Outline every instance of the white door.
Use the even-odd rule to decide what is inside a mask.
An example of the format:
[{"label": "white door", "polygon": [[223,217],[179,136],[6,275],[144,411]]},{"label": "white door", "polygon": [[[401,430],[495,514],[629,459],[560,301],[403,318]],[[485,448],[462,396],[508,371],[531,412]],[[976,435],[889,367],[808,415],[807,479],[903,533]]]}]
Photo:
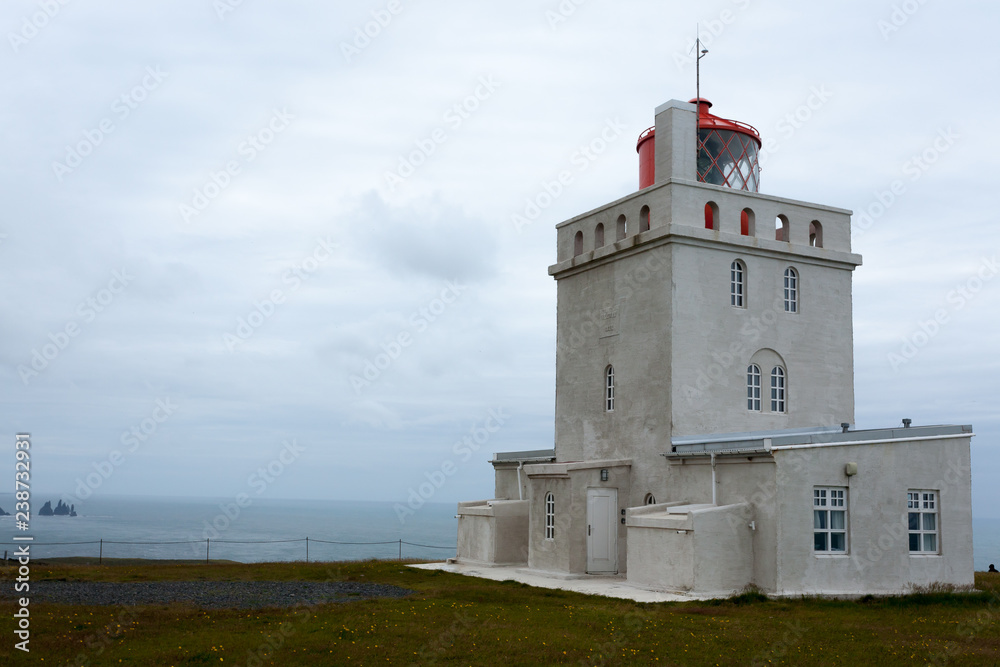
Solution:
[{"label": "white door", "polygon": [[617,489],[588,489],[587,498],[587,573],[617,573]]}]

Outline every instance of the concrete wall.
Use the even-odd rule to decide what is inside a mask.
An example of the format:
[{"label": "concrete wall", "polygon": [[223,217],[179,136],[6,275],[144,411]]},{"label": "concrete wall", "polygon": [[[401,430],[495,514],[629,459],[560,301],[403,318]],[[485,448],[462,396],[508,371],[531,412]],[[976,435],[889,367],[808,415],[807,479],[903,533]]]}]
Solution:
[{"label": "concrete wall", "polygon": [[[784,593],[842,593],[903,592],[911,584],[921,585],[938,582],[969,586],[973,583],[970,451],[970,437],[958,437],[950,439],[832,447],[774,452],[782,483],[777,487],[776,502],[779,511],[776,591]],[[819,556],[812,551],[812,494],[814,486],[842,486],[848,488],[848,554],[841,556]],[[917,488],[939,491],[940,555],[909,555],[906,515],[906,492]],[[858,464],[858,474],[848,479],[843,468],[850,461]]]},{"label": "concrete wall", "polygon": [[[753,556],[750,561],[753,565],[752,582],[766,590],[773,590],[776,584],[776,556],[777,546],[776,467],[771,456],[751,457],[721,457],[717,459],[716,475],[718,504],[723,506],[745,504],[752,508],[754,530],[745,524],[739,529],[745,532],[751,541],[750,545]],[[691,503],[711,503],[711,469],[709,458],[686,459],[669,464],[670,499]]]},{"label": "concrete wall", "polygon": [[[685,286],[675,290],[671,321],[672,353],[673,435],[767,430],[854,422],[852,302],[851,295],[851,264],[836,266],[813,262],[810,258],[764,253],[741,247],[725,248],[675,245],[671,260],[675,283]],[[769,389],[771,367],[780,363],[786,370],[786,413],[771,412]],[[747,409],[746,370],[751,361],[759,359],[762,373],[761,412],[752,412]],[[745,308],[733,307],[730,302],[730,267],[734,260],[745,264]],[[798,274],[799,310],[794,313],[784,311],[783,282],[785,268],[794,268]]]},{"label": "concrete wall", "polygon": [[460,560],[491,564],[514,564],[527,562],[528,546],[528,517],[529,505],[527,501],[485,500],[459,503],[458,512],[458,544],[457,555]]},{"label": "concrete wall", "polygon": [[498,499],[507,499],[512,500],[527,499],[527,478],[521,470],[521,492],[519,496],[518,484],[518,465],[514,463],[512,464],[495,464],[495,492],[494,497]]},{"label": "concrete wall", "polygon": [[[524,466],[530,480],[529,567],[548,571],[581,574],[587,571],[587,489],[592,488],[615,488],[618,492],[618,509],[616,519],[621,517],[621,510],[627,508],[626,500],[631,494],[631,481],[630,466],[624,461],[591,461],[584,463],[559,463]],[[550,490],[555,496],[555,539],[545,539],[545,496]],[[627,566],[627,527],[618,520],[618,572],[625,573]],[[606,483],[599,480],[602,467],[610,472]]]},{"label": "concrete wall", "polygon": [[684,508],[663,509],[658,505],[651,511],[647,508],[630,509],[628,520],[629,553],[628,558],[628,583],[654,589],[690,591],[706,594],[728,595],[750,583],[753,577],[753,553],[751,532],[747,526],[753,514],[748,503],[733,505],[692,509],[682,514],[675,513]]}]

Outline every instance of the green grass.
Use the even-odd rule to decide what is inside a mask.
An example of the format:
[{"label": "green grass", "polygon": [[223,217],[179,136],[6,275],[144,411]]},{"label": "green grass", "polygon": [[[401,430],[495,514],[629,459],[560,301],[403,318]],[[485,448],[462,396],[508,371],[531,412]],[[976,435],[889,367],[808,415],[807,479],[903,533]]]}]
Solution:
[{"label": "green grass", "polygon": [[[937,589],[894,598],[768,600],[751,588],[726,601],[644,604],[410,568],[394,561],[246,564],[189,562],[97,565],[50,563],[32,565],[32,580],[109,581],[200,580],[342,580],[390,583],[416,591],[409,598],[370,600],[295,609],[245,610],[202,610],[188,605],[166,604],[130,608],[31,604],[31,663],[44,658],[43,664],[116,665],[503,665],[587,664],[742,665],[995,665],[1000,664],[1000,575],[977,574],[978,594]],[[13,636],[7,629],[0,650],[0,665],[28,662],[13,646]],[[3,602],[0,611],[10,629],[14,604]],[[3,568],[4,586],[10,586],[13,568]]]}]

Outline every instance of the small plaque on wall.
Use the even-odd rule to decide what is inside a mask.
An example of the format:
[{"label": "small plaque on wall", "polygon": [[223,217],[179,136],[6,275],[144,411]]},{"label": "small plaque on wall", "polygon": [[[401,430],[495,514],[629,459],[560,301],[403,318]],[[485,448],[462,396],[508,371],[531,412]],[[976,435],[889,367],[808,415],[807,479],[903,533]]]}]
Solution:
[{"label": "small plaque on wall", "polygon": [[599,337],[604,338],[616,336],[620,333],[620,306],[606,308],[601,310],[599,316]]}]

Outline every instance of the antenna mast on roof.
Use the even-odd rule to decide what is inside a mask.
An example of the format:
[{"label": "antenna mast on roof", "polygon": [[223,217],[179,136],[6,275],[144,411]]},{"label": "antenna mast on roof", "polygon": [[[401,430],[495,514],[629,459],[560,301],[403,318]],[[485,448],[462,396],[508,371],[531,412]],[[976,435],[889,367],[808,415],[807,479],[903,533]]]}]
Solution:
[{"label": "antenna mast on roof", "polygon": [[700,141],[700,134],[699,130],[700,120],[701,99],[700,94],[700,60],[708,53],[708,49],[703,49],[700,40],[700,29],[698,24],[696,24],[696,40],[695,44],[696,58],[696,121],[695,126],[696,134],[695,138],[696,158],[696,180],[701,176],[698,173],[698,159],[700,155],[699,143]]}]

